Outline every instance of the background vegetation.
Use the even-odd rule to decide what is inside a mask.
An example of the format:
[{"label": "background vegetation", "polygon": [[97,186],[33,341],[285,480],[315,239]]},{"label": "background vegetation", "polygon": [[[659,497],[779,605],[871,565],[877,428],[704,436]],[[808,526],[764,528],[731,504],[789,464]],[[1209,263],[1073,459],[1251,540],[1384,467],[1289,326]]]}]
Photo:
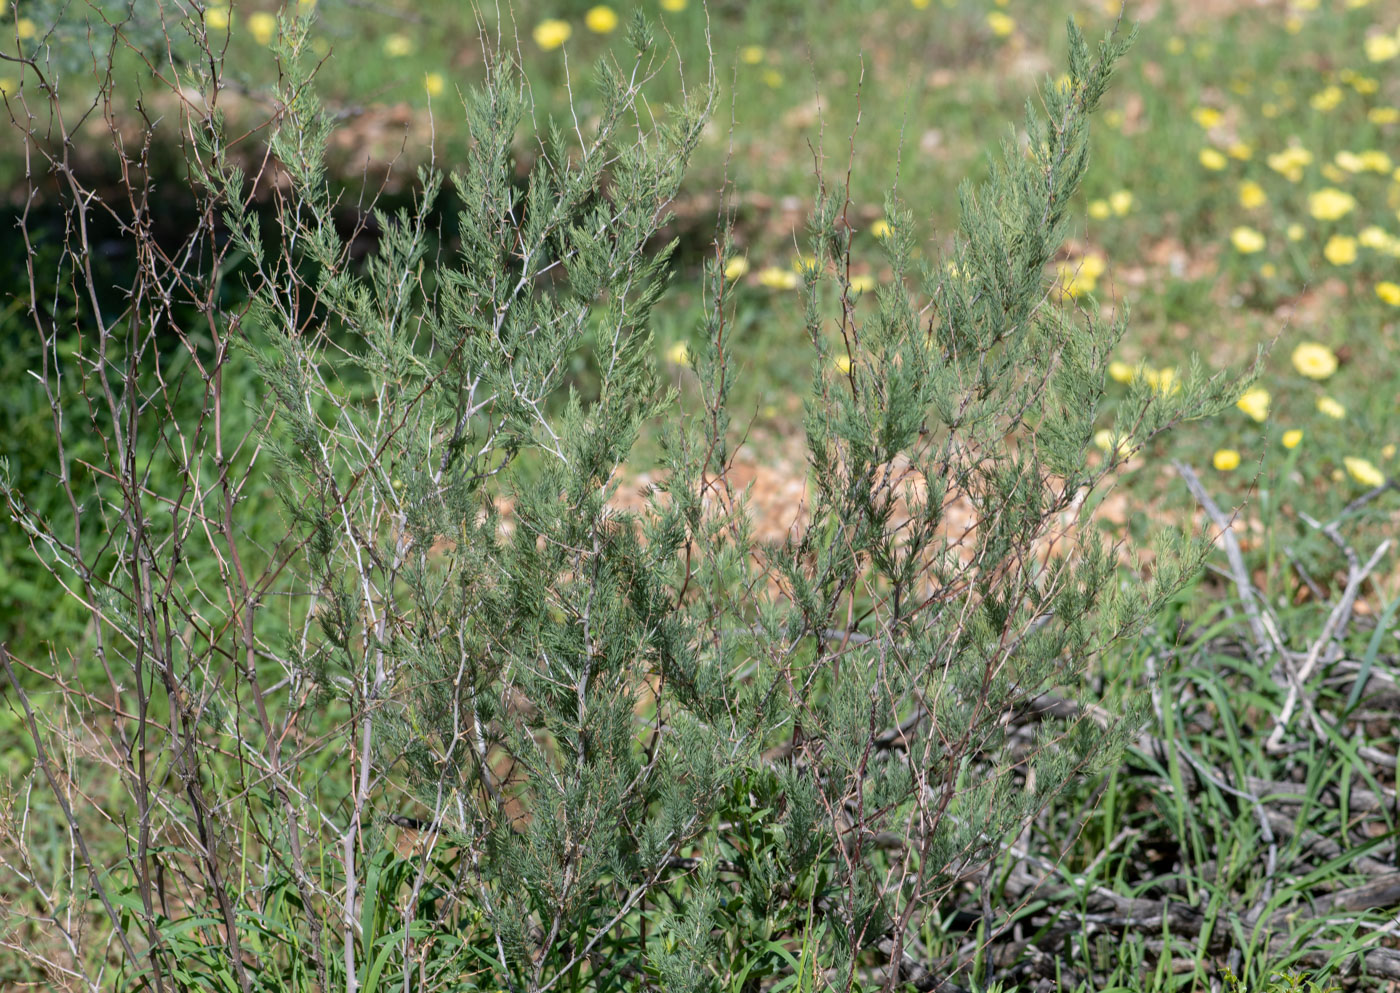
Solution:
[{"label": "background vegetation", "polygon": [[[1091,164],[1044,276],[1052,304],[1125,324],[1096,416],[1093,467],[1108,473],[1114,490],[1093,508],[1092,528],[1138,552],[1161,520],[1216,538],[1212,565],[1139,635],[1096,657],[1087,678],[1105,722],[1144,705],[1148,722],[1116,769],[1065,792],[1003,840],[986,870],[951,887],[917,941],[926,962],[963,965],[953,983],[1165,989],[1268,985],[1295,971],[1319,983],[1374,985],[1400,977],[1396,952],[1396,603],[1394,466],[1400,433],[1400,154],[1400,15],[1385,3],[1300,1],[1288,4],[1179,3],[1127,8],[1142,30],[1106,97],[1090,139]],[[645,92],[652,106],[679,103],[703,87],[712,52],[717,95],[657,243],[677,242],[650,319],[652,357],[694,410],[712,395],[704,366],[715,302],[700,275],[707,261],[724,271],[735,486],[750,485],[755,538],[780,541],[810,492],[803,404],[823,377],[852,368],[835,336],[814,362],[808,324],[809,215],[820,205],[817,173],[849,183],[847,295],[863,316],[924,262],[936,276],[957,265],[958,182],[987,178],[990,155],[1038,85],[1067,86],[1066,15],[1096,39],[1119,18],[1117,4],[950,2],[700,4],[666,0],[640,8],[657,22],[663,60]],[[327,217],[342,236],[347,267],[393,243],[384,217],[423,201],[418,167],[459,168],[476,147],[460,97],[484,81],[490,50],[518,58],[531,103],[512,136],[518,185],[542,157],[533,136],[554,121],[590,134],[609,112],[592,79],[599,55],[629,59],[630,5],[520,3],[495,11],[455,4],[369,5],[319,0],[307,43],[318,95],[331,113]],[[61,196],[63,176],[13,142],[0,149],[0,181],[31,236],[5,244],[3,448],[15,487],[41,517],[64,518],[50,405],[32,370],[83,347],[77,336],[46,351],[29,322],[29,271],[63,267],[76,242]],[[155,70],[176,5],[21,3],[8,7],[8,54],[37,54],[66,79],[90,78],[93,29],[117,23],[115,127],[178,116],[178,104]],[[255,175],[290,69],[270,4],[210,6],[203,17],[219,66],[227,162]],[[36,565],[23,531],[10,527],[0,563],[5,642],[41,713],[54,686],[25,675],[25,665],[92,685],[90,615]],[[5,696],[9,766],[4,981],[36,982],[35,966],[18,953],[34,941],[31,865],[58,871],[72,849],[57,808],[24,785],[37,766],[16,695]],[[760,945],[726,950],[726,981],[739,988],[821,985],[822,921],[796,913]],[[1259,345],[1268,348],[1257,382],[1238,404],[1169,434],[1143,435],[1137,413],[1148,396],[1171,401],[1197,355],[1201,378],[1248,364]],[[393,905],[436,857],[446,878],[461,866],[423,836],[422,810],[407,802],[378,813],[383,842],[363,880]],[[177,140],[143,157],[160,190],[147,222],[156,243],[179,244],[201,220]],[[111,191],[122,177],[102,117],[74,100],[72,167]],[[87,237],[97,287],[127,287],[141,262],[125,253],[119,215],[93,211]],[[786,850],[785,827],[754,783],[736,785],[723,818],[743,816],[748,858]],[[635,510],[667,450],[662,435],[643,429],[617,483],[618,501]],[[0,81],[12,119],[30,133],[42,94],[35,74],[7,60]],[[104,413],[70,410],[68,466],[103,465]],[[564,382],[586,399],[602,395],[607,374],[592,339],[567,348]],[[228,248],[228,277],[211,282],[212,304],[230,311],[244,305],[256,239]],[[250,476],[253,541],[282,534],[286,515],[272,480]],[[430,209],[419,251],[431,257],[467,200],[448,183]],[[227,395],[258,396],[269,356],[239,352],[223,367]],[[1083,707],[1055,694],[1017,713],[1010,739],[1030,742],[1036,718],[1083,719]],[[498,951],[468,924],[457,935],[479,960],[481,989],[503,983]],[[83,802],[101,811],[125,788],[115,774],[81,784]],[[270,935],[301,898],[290,889],[263,896]],[[640,909],[647,926],[677,928],[688,907]],[[252,214],[271,218],[281,191],[271,182],[253,190]],[[62,285],[45,307],[80,314],[90,303]],[[230,403],[230,432],[253,429],[258,409]],[[195,350],[171,349],[166,377],[189,375]],[[909,239],[907,271],[889,253],[893,232]],[[157,460],[148,469],[156,491],[179,475]],[[946,968],[903,978],[927,988],[953,974]],[[884,195],[892,185],[912,216],[895,217]],[[188,930],[196,947],[218,929],[200,923]],[[619,969],[618,985],[662,981]],[[372,195],[388,213],[376,217],[359,208]]]}]

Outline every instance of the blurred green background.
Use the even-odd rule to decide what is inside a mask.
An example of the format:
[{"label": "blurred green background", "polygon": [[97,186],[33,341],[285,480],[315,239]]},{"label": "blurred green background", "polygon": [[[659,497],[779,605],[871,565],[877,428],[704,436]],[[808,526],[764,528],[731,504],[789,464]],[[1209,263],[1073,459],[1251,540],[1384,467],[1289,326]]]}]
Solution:
[{"label": "blurred green background", "polygon": [[[630,66],[629,25],[638,9],[665,35],[665,60],[648,66],[648,110],[655,116],[714,76],[718,106],[667,231],[679,239],[678,276],[694,277],[726,220],[734,225],[730,272],[740,273],[732,341],[743,372],[734,399],[754,458],[802,475],[789,441],[800,431],[800,398],[811,370],[793,278],[803,252],[805,217],[821,180],[850,183],[861,286],[888,279],[879,252],[884,195],[893,187],[921,225],[927,262],[938,265],[956,227],[959,182],[980,177],[1038,86],[1061,71],[1065,18],[1075,17],[1092,39],[1122,19],[1140,24],[1140,37],[1099,117],[1078,230],[1047,277],[1048,292],[1064,307],[1097,307],[1129,318],[1115,378],[1149,375],[1165,389],[1191,355],[1218,369],[1245,363],[1260,343],[1271,347],[1259,388],[1237,412],[1172,436],[1130,463],[1121,480],[1128,500],[1106,525],[1137,528],[1164,502],[1186,508],[1169,463],[1179,457],[1209,472],[1209,486],[1230,504],[1255,494],[1246,515],[1320,575],[1337,564],[1336,550],[1296,519],[1298,509],[1324,520],[1394,471],[1400,430],[1400,217],[1400,6],[1357,0],[1299,0],[1262,6],[1249,0],[1127,4],[1046,0],[844,0],[840,2],[645,0],[637,4],[521,0],[506,7],[386,0],[211,4],[189,30],[208,32],[223,81],[217,103],[248,162],[262,154],[257,127],[272,111],[277,13],[316,13],[317,89],[336,119],[331,178],[343,187],[347,227],[370,192],[390,207],[410,203],[419,165],[450,170],[468,141],[458,94],[481,80],[484,51],[508,52],[522,67],[535,104],[533,127],[585,125],[598,110],[593,65],[607,54]],[[121,27],[118,88],[131,102],[109,110],[119,121],[166,114],[155,130],[170,140],[151,157],[167,197],[157,221],[175,239],[195,220],[183,207],[176,109],[141,56],[189,4],[31,1],[6,6],[6,48],[36,56],[60,85],[68,121],[91,114],[73,154],[95,185],[118,179],[99,108],[90,108],[92,29],[104,19]],[[4,341],[0,444],[22,484],[54,472],[50,411],[28,370],[41,360],[28,309],[25,243],[9,236],[0,249],[0,332]],[[46,195],[55,180],[13,140],[0,147],[7,231],[27,204],[41,264],[62,250],[62,218]],[[7,532],[0,579],[0,614],[21,644],[54,633],[52,587],[23,562],[22,536]],[[700,323],[699,280],[678,277],[656,321],[657,357],[684,389],[686,348]],[[43,131],[41,80],[12,62],[0,65],[0,83],[11,118]],[[102,260],[114,289],[129,265],[113,228]],[[1393,501],[1376,500],[1362,516],[1377,531],[1394,526]],[[520,136],[521,173],[540,150],[532,132]],[[1288,577],[1269,575],[1270,593],[1289,593]],[[1108,447],[1118,433],[1109,417],[1098,440]],[[26,167],[35,170],[37,197],[27,198]]]}]

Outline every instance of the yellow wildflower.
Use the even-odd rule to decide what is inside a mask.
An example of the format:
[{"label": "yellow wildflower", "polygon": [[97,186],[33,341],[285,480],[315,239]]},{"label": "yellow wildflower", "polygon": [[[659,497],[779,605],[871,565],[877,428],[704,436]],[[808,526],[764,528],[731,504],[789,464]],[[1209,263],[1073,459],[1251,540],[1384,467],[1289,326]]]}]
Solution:
[{"label": "yellow wildflower", "polygon": [[1091,253],[1086,255],[1080,260],[1079,267],[1080,272],[1094,281],[1106,271],[1106,261],[1103,256],[1097,253]]},{"label": "yellow wildflower", "polygon": [[1225,155],[1215,148],[1208,147],[1201,150],[1198,157],[1200,164],[1210,171],[1219,171],[1225,169],[1228,163]]},{"label": "yellow wildflower", "polygon": [[435,72],[428,72],[424,78],[424,87],[427,93],[431,96],[436,96],[440,95],[444,92],[446,85],[445,77],[441,73]]},{"label": "yellow wildflower", "polygon": [[1340,104],[1344,96],[1343,90],[1334,85],[1329,85],[1316,93],[1310,98],[1309,103],[1314,109],[1325,113],[1330,111]]},{"label": "yellow wildflower", "polygon": [[1360,173],[1365,167],[1363,161],[1359,155],[1350,151],[1344,150],[1338,152],[1334,157],[1335,163],[1342,169],[1350,173]]},{"label": "yellow wildflower", "polygon": [[849,285],[852,292],[859,294],[867,293],[874,289],[876,285],[876,281],[873,276],[866,274],[851,276]]},{"label": "yellow wildflower", "polygon": [[775,69],[769,68],[764,71],[762,75],[762,80],[766,86],[772,89],[777,89],[781,87],[783,83],[783,75]]},{"label": "yellow wildflower", "polygon": [[1178,378],[1176,369],[1171,367],[1158,370],[1145,366],[1142,374],[1144,379],[1155,392],[1164,395],[1179,393],[1181,389],[1181,384]]},{"label": "yellow wildflower", "polygon": [[221,8],[211,7],[206,9],[205,14],[205,22],[207,27],[219,30],[223,30],[227,29],[230,23],[230,11],[226,8]]},{"label": "yellow wildflower", "polygon": [[272,13],[262,12],[256,12],[248,16],[248,27],[254,38],[260,44],[266,45],[270,43],[275,33],[277,25],[276,17]]},{"label": "yellow wildflower", "polygon": [[1383,251],[1387,249],[1391,243],[1392,239],[1388,232],[1376,225],[1369,225],[1357,234],[1357,242],[1364,247],[1376,250]]},{"label": "yellow wildflower", "polygon": [[1135,379],[1135,371],[1133,367],[1122,361],[1115,360],[1110,362],[1107,372],[1110,378],[1121,384],[1129,384]]},{"label": "yellow wildflower", "polygon": [[1266,160],[1270,168],[1283,175],[1291,181],[1296,182],[1302,178],[1303,169],[1313,162],[1313,154],[1306,149],[1299,146],[1291,146],[1283,151],[1269,155]]},{"label": "yellow wildflower", "polygon": [[1283,433],[1281,441],[1284,447],[1288,449],[1293,449],[1300,443],[1305,433],[1300,429],[1290,429]]},{"label": "yellow wildflower", "polygon": [[666,357],[669,362],[675,365],[688,365],[691,357],[687,343],[683,342],[676,342],[669,347],[666,352]]},{"label": "yellow wildflower", "polygon": [[986,22],[989,28],[995,36],[1003,38],[1007,37],[1013,33],[1016,25],[1014,19],[999,10],[987,13]]},{"label": "yellow wildflower", "polygon": [[1400,120],[1400,108],[1386,106],[1388,107],[1375,107],[1370,109],[1367,114],[1368,122],[1379,125],[1392,124]]},{"label": "yellow wildflower", "polygon": [[746,45],[740,51],[740,58],[745,64],[756,65],[762,63],[766,56],[765,50],[762,46],[756,45]]},{"label": "yellow wildflower", "polygon": [[1288,225],[1286,229],[1285,234],[1288,240],[1294,242],[1301,241],[1305,234],[1304,226],[1296,222]]},{"label": "yellow wildflower", "polygon": [[1291,357],[1292,364],[1299,373],[1313,380],[1324,380],[1336,373],[1338,362],[1336,355],[1328,346],[1314,342],[1302,342],[1294,350]]},{"label": "yellow wildflower", "polygon": [[1171,54],[1178,55],[1185,53],[1186,45],[1182,38],[1174,36],[1169,38],[1166,44],[1167,51]]},{"label": "yellow wildflower", "polygon": [[1212,107],[1202,106],[1194,109],[1190,114],[1198,125],[1207,130],[1216,126],[1224,119],[1221,111]]},{"label": "yellow wildflower", "polygon": [[411,54],[414,48],[413,41],[408,36],[398,33],[391,33],[384,38],[383,45],[383,50],[388,57],[402,57]]},{"label": "yellow wildflower", "polygon": [[0,77],[0,100],[18,92],[19,86],[18,81],[13,77]]},{"label": "yellow wildflower", "polygon": [[792,289],[798,286],[799,280],[797,274],[789,269],[769,266],[760,271],[758,275],[758,280],[762,286],[774,289]]},{"label": "yellow wildflower", "polygon": [[533,30],[532,34],[535,42],[542,50],[549,51],[559,48],[571,37],[572,27],[568,22],[553,18],[548,18],[538,23]]},{"label": "yellow wildflower", "polygon": [[1229,472],[1235,470],[1240,464],[1241,460],[1240,453],[1233,449],[1218,449],[1212,457],[1212,463],[1215,469],[1222,472]]},{"label": "yellow wildflower", "polygon": [[1108,199],[1109,205],[1114,214],[1121,217],[1130,212],[1134,203],[1134,196],[1129,190],[1119,190],[1111,194]]},{"label": "yellow wildflower", "polygon": [[660,0],[660,5],[663,10],[670,12],[678,12],[684,10],[687,5],[687,0]]},{"label": "yellow wildflower", "polygon": [[22,41],[31,39],[37,35],[37,25],[31,18],[23,17],[16,22],[16,32],[18,39]]},{"label": "yellow wildflower", "polygon": [[876,220],[870,227],[870,232],[876,239],[882,239],[889,236],[892,232],[892,228],[887,220],[882,218]]},{"label": "yellow wildflower", "polygon": [[1128,436],[1119,434],[1109,429],[1102,429],[1094,434],[1093,443],[1104,452],[1121,457],[1126,455],[1131,446],[1131,440]]},{"label": "yellow wildflower", "polygon": [[1234,142],[1226,150],[1228,156],[1241,161],[1247,161],[1252,158],[1253,152],[1252,146],[1242,142]]},{"label": "yellow wildflower", "polygon": [[1362,150],[1358,157],[1364,170],[1382,174],[1390,172],[1393,167],[1393,163],[1391,157],[1383,151],[1376,149]]},{"label": "yellow wildflower", "polygon": [[1251,254],[1262,250],[1266,244],[1265,238],[1258,230],[1245,226],[1238,226],[1231,232],[1231,241],[1236,250],[1243,254]]},{"label": "yellow wildflower", "polygon": [[1262,277],[1269,279],[1273,279],[1277,274],[1277,267],[1271,262],[1265,262],[1259,268],[1259,272]]},{"label": "yellow wildflower", "polygon": [[1059,284],[1061,297],[1076,298],[1087,293],[1092,293],[1096,287],[1096,278],[1077,270],[1074,265],[1067,263],[1060,263],[1058,267]]},{"label": "yellow wildflower", "polygon": [[1343,460],[1347,472],[1356,482],[1369,487],[1379,487],[1385,484],[1386,478],[1383,472],[1368,460],[1360,457],[1346,456]]},{"label": "yellow wildflower", "polygon": [[1315,219],[1330,221],[1339,219],[1352,211],[1356,205],[1356,198],[1345,192],[1329,186],[1308,195],[1309,211]]},{"label": "yellow wildflower", "polygon": [[849,355],[842,354],[836,357],[833,363],[836,369],[843,374],[849,374],[852,368],[852,361]]},{"label": "yellow wildflower", "polygon": [[1236,406],[1257,422],[1262,422],[1267,419],[1269,411],[1271,398],[1269,392],[1261,387],[1255,387],[1246,391],[1237,401]]},{"label": "yellow wildflower", "polygon": [[1316,405],[1317,411],[1330,418],[1339,420],[1345,418],[1346,414],[1346,409],[1342,404],[1333,398],[1326,396],[1318,398]]},{"label": "yellow wildflower", "polygon": [[1253,209],[1264,205],[1267,201],[1267,196],[1262,186],[1255,181],[1247,180],[1239,186],[1239,204],[1246,209]]},{"label": "yellow wildflower", "polygon": [[1093,219],[1101,220],[1112,216],[1112,210],[1107,200],[1103,199],[1096,199],[1089,202],[1087,209],[1088,215]]},{"label": "yellow wildflower", "polygon": [[591,8],[586,12],[584,20],[586,26],[590,31],[600,34],[608,34],[617,28],[619,21],[618,15],[614,12],[612,8],[605,5],[599,5]]},{"label": "yellow wildflower", "polygon": [[1376,296],[1385,303],[1391,306],[1400,307],[1400,284],[1389,281],[1384,281],[1376,285],[1375,290]]},{"label": "yellow wildflower", "polygon": [[1357,241],[1354,237],[1338,234],[1331,237],[1324,247],[1323,252],[1325,258],[1334,266],[1342,266],[1349,265],[1355,262],[1357,258]]},{"label": "yellow wildflower", "polygon": [[1389,34],[1378,34],[1367,37],[1364,42],[1364,48],[1367,59],[1374,63],[1388,61],[1400,54],[1400,40]]},{"label": "yellow wildflower", "polygon": [[1329,162],[1321,165],[1319,170],[1324,178],[1333,183],[1339,184],[1345,182],[1348,177],[1347,173],[1334,163]]},{"label": "yellow wildflower", "polygon": [[800,274],[811,274],[816,272],[819,268],[817,260],[812,256],[803,254],[793,258],[792,265],[794,271]]},{"label": "yellow wildflower", "polygon": [[1397,446],[1393,443],[1387,443],[1381,450],[1381,454],[1383,458],[1388,459],[1394,458],[1397,452]]},{"label": "yellow wildflower", "polygon": [[725,263],[723,270],[724,278],[729,281],[739,280],[751,270],[749,260],[744,256],[736,256]]}]

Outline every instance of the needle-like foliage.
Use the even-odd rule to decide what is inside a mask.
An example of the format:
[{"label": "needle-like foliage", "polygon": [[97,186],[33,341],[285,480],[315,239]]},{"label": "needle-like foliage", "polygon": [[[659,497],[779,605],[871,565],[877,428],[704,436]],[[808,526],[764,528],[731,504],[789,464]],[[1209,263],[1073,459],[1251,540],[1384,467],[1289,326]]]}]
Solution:
[{"label": "needle-like foliage", "polygon": [[[175,254],[139,223],[152,192],[133,173],[130,243],[143,261],[121,314],[101,313],[82,235],[57,273],[35,272],[33,317],[53,361],[42,370],[61,440],[72,409],[112,435],[98,471],[59,467],[71,518],[45,517],[14,487],[5,497],[38,554],[90,613],[89,639],[70,651],[99,659],[105,685],[76,685],[40,663],[58,702],[29,718],[43,776],[60,797],[74,871],[63,899],[41,899],[35,917],[68,935],[70,972],[98,988],[107,936],[125,983],[150,989],[686,990],[934,986],[959,963],[931,963],[918,936],[938,927],[940,898],[972,878],[1059,792],[1113,760],[1141,718],[1045,720],[1031,737],[1009,720],[1049,692],[1083,696],[1096,658],[1143,627],[1201,566],[1203,545],[1169,533],[1140,568],[1085,522],[1120,463],[1161,430],[1227,408],[1240,384],[1193,375],[1164,389],[1136,388],[1117,416],[1131,435],[1104,459],[1091,452],[1108,360],[1124,326],[1054,295],[1046,273],[1068,232],[1068,209],[1088,165],[1088,123],[1130,38],[1089,44],[1071,23],[1069,83],[1046,85],[982,186],[961,188],[962,228],[946,259],[922,261],[910,206],[888,199],[890,283],[857,307],[845,189],[819,181],[802,296],[814,374],[804,416],[810,496],[784,542],[759,543],[732,475],[736,435],[729,421],[731,296],[723,235],[705,275],[707,320],[685,400],[656,371],[651,317],[674,271],[667,213],[711,111],[713,81],[676,107],[650,107],[641,94],[665,62],[641,17],[631,25],[632,62],[597,65],[598,112],[584,120],[538,122],[520,70],[490,45],[486,83],[463,94],[471,151],[446,174],[423,171],[413,205],[392,212],[343,202],[323,164],[334,123],[315,98],[305,19],[284,19],[277,50],[282,74],[263,159],[248,158],[217,112],[218,62],[174,64],[202,228]],[[120,775],[130,804],[93,823],[69,801],[93,762]],[[59,147],[32,139],[63,178],[75,233],[94,206]],[[70,288],[84,336],[64,354],[44,280]],[[625,510],[619,493],[640,467],[655,479],[641,509]],[[657,439],[660,465],[637,465],[642,437]],[[273,500],[285,529],[265,524]]]}]

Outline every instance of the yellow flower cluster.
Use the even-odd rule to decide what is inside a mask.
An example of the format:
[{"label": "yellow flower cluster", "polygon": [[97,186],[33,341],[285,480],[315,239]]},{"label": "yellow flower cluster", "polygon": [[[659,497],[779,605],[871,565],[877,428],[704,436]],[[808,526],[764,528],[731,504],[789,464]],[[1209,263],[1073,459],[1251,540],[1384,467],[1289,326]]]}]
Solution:
[{"label": "yellow flower cluster", "polygon": [[1157,369],[1143,362],[1136,367],[1115,359],[1108,364],[1108,376],[1116,382],[1126,385],[1141,380],[1156,392],[1162,394],[1175,394],[1181,391],[1181,382],[1176,367],[1169,367]]},{"label": "yellow flower cluster", "polygon": [[384,37],[383,50],[388,57],[394,58],[407,56],[413,52],[414,46],[412,39],[402,33],[392,33]]},{"label": "yellow flower cluster", "polygon": [[760,284],[766,287],[774,289],[793,289],[797,287],[800,281],[797,273],[789,269],[770,266],[761,270],[757,277]]},{"label": "yellow flower cluster", "polygon": [[1346,418],[1346,408],[1339,402],[1330,396],[1322,396],[1317,400],[1316,407],[1319,413],[1333,419],[1340,420]]},{"label": "yellow flower cluster", "polygon": [[1380,469],[1367,459],[1359,457],[1347,456],[1343,460],[1347,472],[1356,482],[1369,487],[1378,487],[1386,484],[1386,476]]},{"label": "yellow flower cluster", "polygon": [[269,45],[275,34],[277,26],[277,19],[273,14],[265,12],[256,12],[249,15],[247,23],[250,32],[256,42],[262,45]]},{"label": "yellow flower cluster", "polygon": [[[547,18],[542,20],[533,28],[532,35],[537,46],[544,51],[550,51],[561,47],[572,37],[573,26],[567,21],[556,18]],[[597,34],[608,34],[616,30],[620,22],[619,15],[608,5],[596,5],[587,10],[583,19],[584,26],[590,31]],[[681,0],[678,7],[668,6],[667,0],[662,0],[662,8],[670,10],[684,9],[685,1]]]},{"label": "yellow flower cluster", "polygon": [[1303,342],[1296,347],[1291,356],[1292,365],[1301,374],[1308,378],[1316,380],[1324,380],[1332,376],[1338,368],[1338,360],[1334,351],[1325,345],[1315,342]]},{"label": "yellow flower cluster", "polygon": [[1200,106],[1192,110],[1191,115],[1194,121],[1204,129],[1208,130],[1217,126],[1223,121],[1223,113],[1217,108],[1205,106]]},{"label": "yellow flower cluster", "polygon": [[1240,206],[1246,209],[1255,209],[1267,203],[1267,196],[1262,186],[1255,181],[1249,180],[1242,183],[1239,188],[1239,200]]},{"label": "yellow flower cluster", "polygon": [[1231,241],[1236,250],[1243,254],[1250,254],[1258,252],[1264,248],[1266,243],[1264,235],[1253,228],[1246,226],[1238,226],[1231,232]]},{"label": "yellow flower cluster", "polygon": [[1199,163],[1207,169],[1213,171],[1222,171],[1228,166],[1228,160],[1225,154],[1213,147],[1206,147],[1201,150],[1198,156]]},{"label": "yellow flower cluster", "polygon": [[1015,30],[1016,25],[1013,18],[1001,11],[992,11],[987,14],[986,23],[994,35],[1000,38],[1005,38],[1011,35]]},{"label": "yellow flower cluster", "polygon": [[1301,180],[1305,168],[1313,162],[1313,154],[1300,146],[1291,146],[1286,149],[1268,156],[1266,162],[1271,169],[1283,175],[1292,182],[1297,182]]},{"label": "yellow flower cluster", "polygon": [[548,18],[538,23],[533,29],[532,36],[537,46],[543,50],[550,51],[561,47],[572,36],[572,26],[566,21],[553,18]]},{"label": "yellow flower cluster", "polygon": [[589,9],[585,15],[585,25],[590,31],[600,34],[607,34],[616,29],[619,23],[618,15],[609,6],[599,5]]},{"label": "yellow flower cluster", "polygon": [[1345,266],[1354,263],[1357,257],[1357,241],[1355,237],[1337,234],[1330,237],[1323,250],[1324,257],[1334,266]]},{"label": "yellow flower cluster", "polygon": [[1250,417],[1257,422],[1262,422],[1267,419],[1270,407],[1271,397],[1267,389],[1260,387],[1255,387],[1246,391],[1236,402],[1236,406]]},{"label": "yellow flower cluster", "polygon": [[1375,34],[1366,38],[1364,42],[1364,48],[1367,59],[1374,63],[1388,61],[1400,55],[1400,37],[1384,34]]},{"label": "yellow flower cluster", "polygon": [[1351,212],[1356,206],[1356,199],[1350,194],[1332,187],[1326,187],[1308,194],[1309,213],[1316,219],[1327,221],[1337,220]]},{"label": "yellow flower cluster", "polygon": [[1112,216],[1125,217],[1131,210],[1134,203],[1134,196],[1129,190],[1118,190],[1105,199],[1096,199],[1089,202],[1087,210],[1090,217],[1094,219],[1106,219]]},{"label": "yellow flower cluster", "polygon": [[1095,433],[1093,440],[1095,446],[1107,453],[1119,458],[1126,457],[1132,448],[1132,440],[1128,435],[1119,433],[1109,429],[1102,429]]},{"label": "yellow flower cluster", "polygon": [[1212,460],[1213,467],[1217,470],[1223,472],[1229,472],[1235,470],[1241,463],[1240,453],[1234,449],[1219,449],[1214,454]]},{"label": "yellow flower cluster", "polygon": [[1340,151],[1334,156],[1334,161],[1338,167],[1349,173],[1355,174],[1365,172],[1389,174],[1394,168],[1391,157],[1383,151],[1376,149],[1369,149],[1358,153],[1346,150]]},{"label": "yellow flower cluster", "polygon": [[1308,102],[1314,109],[1324,113],[1329,112],[1337,107],[1344,98],[1344,91],[1336,85],[1328,85],[1313,95]]},{"label": "yellow flower cluster", "polygon": [[1070,260],[1059,263],[1057,267],[1057,278],[1062,298],[1075,298],[1094,291],[1097,286],[1097,280],[1106,270],[1106,260],[1096,253],[1090,253],[1077,260]]}]

